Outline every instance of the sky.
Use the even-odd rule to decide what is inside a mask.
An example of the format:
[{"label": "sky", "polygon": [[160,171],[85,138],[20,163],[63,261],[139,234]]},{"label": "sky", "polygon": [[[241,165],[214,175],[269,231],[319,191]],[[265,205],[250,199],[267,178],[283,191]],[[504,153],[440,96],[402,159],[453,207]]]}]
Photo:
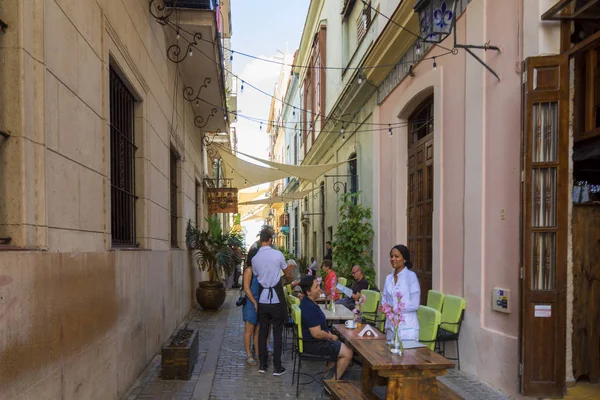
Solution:
[{"label": "sky", "polygon": [[[231,10],[232,28],[231,49],[267,59],[280,60],[283,54],[293,54],[299,45],[310,0],[268,0],[264,1],[248,0],[231,0]],[[265,62],[234,54],[231,68],[236,76],[272,95],[281,69],[280,65]],[[268,158],[268,138],[265,124],[260,131],[260,124],[239,117],[236,125],[239,151],[261,158]],[[238,113],[268,120],[271,98],[245,85],[242,93],[238,84]],[[246,231],[246,241],[248,246],[254,241],[263,221],[259,220],[242,224]]]}]

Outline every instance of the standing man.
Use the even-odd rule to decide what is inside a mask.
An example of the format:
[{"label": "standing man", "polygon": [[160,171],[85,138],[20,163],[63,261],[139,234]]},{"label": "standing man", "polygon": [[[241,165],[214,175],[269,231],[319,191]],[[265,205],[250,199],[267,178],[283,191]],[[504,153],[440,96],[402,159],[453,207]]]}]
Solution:
[{"label": "standing man", "polygon": [[313,274],[311,275],[316,276],[317,268],[317,262],[314,257],[311,257],[311,266],[310,264],[308,273]]},{"label": "standing man", "polygon": [[273,230],[265,227],[260,233],[259,239],[262,246],[251,260],[253,270],[260,285],[258,305],[259,337],[259,343],[260,373],[265,373],[268,367],[267,340],[269,325],[273,325],[274,349],[273,359],[274,363],[273,376],[279,376],[285,374],[285,369],[281,364],[282,344],[282,332],[284,322],[288,320],[287,309],[282,285],[280,281],[282,269],[288,281],[291,281],[291,271],[292,267],[288,267],[285,258],[281,252],[272,248],[273,236]]},{"label": "standing man", "polygon": [[331,241],[327,241],[326,244],[326,252],[324,256],[324,259],[327,260],[332,260],[332,243]]}]

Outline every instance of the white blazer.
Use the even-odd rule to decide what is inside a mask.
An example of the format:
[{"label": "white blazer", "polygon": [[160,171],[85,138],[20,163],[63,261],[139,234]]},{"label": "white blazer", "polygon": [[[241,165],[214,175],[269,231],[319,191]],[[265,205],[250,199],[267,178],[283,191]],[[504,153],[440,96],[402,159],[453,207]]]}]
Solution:
[{"label": "white blazer", "polygon": [[[402,301],[404,304],[404,322],[399,325],[399,333],[401,340],[413,340],[418,341],[419,337],[419,325],[417,316],[417,312],[420,302],[420,296],[421,292],[419,282],[416,273],[405,267],[398,275],[397,283],[395,285],[393,273],[389,274],[386,279],[383,292],[382,302],[395,306],[397,301],[396,294],[399,291],[402,295]],[[388,341],[393,338],[393,327],[389,321],[386,321],[385,327]]]}]

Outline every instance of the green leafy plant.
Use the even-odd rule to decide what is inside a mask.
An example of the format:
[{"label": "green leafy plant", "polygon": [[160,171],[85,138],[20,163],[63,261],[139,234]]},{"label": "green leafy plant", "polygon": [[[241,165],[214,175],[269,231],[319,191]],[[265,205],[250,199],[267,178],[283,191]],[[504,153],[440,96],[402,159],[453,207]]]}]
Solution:
[{"label": "green leafy plant", "polygon": [[357,202],[359,193],[348,193],[342,195],[339,200],[341,204],[339,210],[340,218],[332,245],[333,249],[333,260],[335,264],[335,270],[338,276],[345,277],[349,282],[353,280],[351,271],[353,266],[357,264],[361,266],[365,276],[370,284],[374,287],[375,277],[375,271],[373,267],[372,248],[371,246],[374,235],[374,231],[371,224],[372,212],[369,207],[365,207]]},{"label": "green leafy plant", "polygon": [[195,228],[189,220],[186,232],[186,246],[192,251],[196,264],[201,270],[209,273],[209,280],[213,282],[219,282],[221,277],[230,275],[235,267],[243,261],[244,237],[239,233],[231,232],[223,233],[220,221],[217,216],[212,216],[204,219],[208,222],[208,229],[204,231]]}]

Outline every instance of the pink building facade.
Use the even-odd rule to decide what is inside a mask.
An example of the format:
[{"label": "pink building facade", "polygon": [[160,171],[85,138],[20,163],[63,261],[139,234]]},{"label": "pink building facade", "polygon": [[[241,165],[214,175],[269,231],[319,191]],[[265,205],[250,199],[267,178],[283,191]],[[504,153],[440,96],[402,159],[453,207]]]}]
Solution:
[{"label": "pink building facade", "polygon": [[[491,1],[475,0],[462,6],[466,9],[457,20],[456,32],[458,44],[482,45],[487,42],[500,48],[502,52],[474,50],[499,76],[499,80],[474,58],[462,50],[453,56],[440,46],[453,48],[453,36],[448,37],[439,47],[422,48],[422,58],[414,64],[411,75],[392,71],[379,86],[376,118],[379,122],[398,124],[391,135],[375,135],[374,174],[379,195],[375,207],[378,276],[382,282],[390,271],[387,253],[397,243],[408,243],[415,259],[427,264],[431,270],[422,273],[422,292],[428,290],[427,279],[431,280],[430,288],[466,298],[467,306],[460,336],[461,368],[511,395],[519,393],[519,278],[520,164],[522,28],[522,0]],[[508,312],[492,311],[492,294],[495,287],[508,293]],[[413,45],[406,57],[414,57],[417,48]],[[454,355],[454,346],[449,344],[449,355]]]}]

